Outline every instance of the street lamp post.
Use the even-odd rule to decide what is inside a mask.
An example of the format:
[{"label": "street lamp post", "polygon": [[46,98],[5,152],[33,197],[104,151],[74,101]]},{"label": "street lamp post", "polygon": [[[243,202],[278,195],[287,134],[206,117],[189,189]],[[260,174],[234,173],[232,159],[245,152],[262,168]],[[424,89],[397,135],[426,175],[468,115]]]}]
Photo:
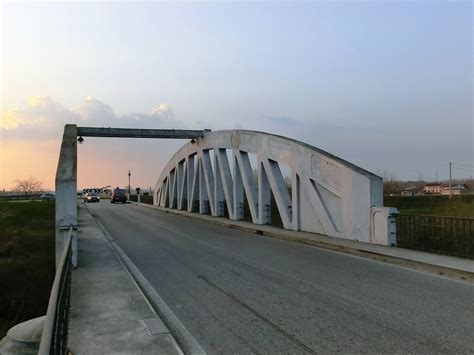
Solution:
[{"label": "street lamp post", "polygon": [[130,198],[131,188],[130,181],[131,173],[129,169],[128,176],[128,182],[129,182],[128,186],[129,200]]}]

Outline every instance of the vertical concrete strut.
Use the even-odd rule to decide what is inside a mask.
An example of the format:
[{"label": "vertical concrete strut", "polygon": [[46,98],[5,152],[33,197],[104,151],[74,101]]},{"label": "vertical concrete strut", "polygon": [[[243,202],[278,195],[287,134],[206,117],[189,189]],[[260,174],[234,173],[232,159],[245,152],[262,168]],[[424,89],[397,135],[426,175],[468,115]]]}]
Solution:
[{"label": "vertical concrete strut", "polygon": [[301,204],[301,189],[300,176],[294,171],[292,171],[292,185],[291,183],[292,191],[292,229],[296,231],[300,230],[301,222],[300,224]]},{"label": "vertical concrete strut", "polygon": [[215,189],[214,174],[212,170],[212,166],[211,163],[209,150],[204,150],[202,153],[202,166],[204,181],[206,192],[207,200],[210,210],[212,216],[216,216],[215,210],[214,197]]},{"label": "vertical concrete strut", "polygon": [[233,181],[226,151],[226,149],[215,149],[215,156],[217,159],[216,170],[216,174],[218,170],[220,176],[220,180],[222,183],[223,190],[226,203],[229,214],[229,218],[233,220],[235,219],[234,215],[233,202]]},{"label": "vertical concrete strut", "polygon": [[248,154],[247,152],[237,151],[234,153],[236,154],[235,158],[237,163],[242,181],[250,211],[253,223],[258,223],[257,200],[258,197],[257,192],[257,187],[253,177],[253,173]]},{"label": "vertical concrete strut", "polygon": [[[158,179],[155,187],[154,204],[164,207],[183,208],[184,200],[187,199],[187,210],[202,213],[210,213],[214,216],[223,216],[226,207],[230,219],[241,221],[244,217],[244,196],[248,203],[252,222],[258,224],[270,224],[272,220],[271,215],[271,205],[274,204],[280,214],[284,228],[325,234],[331,236],[364,241],[369,241],[371,224],[370,211],[373,206],[382,206],[383,196],[383,186],[381,178],[336,156],[312,146],[289,138],[261,132],[240,130],[209,132],[194,142],[185,144],[170,160]],[[252,166],[254,160],[250,160],[250,154],[256,155],[256,166]],[[229,165],[228,152],[232,152],[231,163]],[[287,166],[286,170],[282,171],[281,165]],[[173,204],[176,194],[178,202]]]},{"label": "vertical concrete strut", "polygon": [[169,181],[169,190],[170,188],[169,195],[169,207],[174,209],[175,207],[176,209],[176,199],[177,201],[176,194],[176,168],[171,171],[170,170]]},{"label": "vertical concrete strut", "polygon": [[208,209],[208,204],[209,200],[208,191],[205,181],[205,177],[204,176],[205,174],[203,164],[204,166],[202,155],[198,157],[199,174],[198,175],[199,179],[198,180],[199,202],[199,212],[200,214],[204,214],[208,212],[207,207]]},{"label": "vertical concrete strut", "polygon": [[194,161],[195,155],[191,155],[184,158],[186,159],[187,173],[187,209],[190,213],[192,210],[194,193],[195,173],[194,169],[195,165]]},{"label": "vertical concrete strut", "polygon": [[237,156],[238,152],[234,151],[233,154],[233,169],[234,173],[233,178],[233,212],[234,220],[242,220],[244,217],[244,200],[243,185],[242,178],[239,165],[237,160]]},{"label": "vertical concrete strut", "polygon": [[267,174],[270,186],[274,196],[278,209],[281,218],[285,229],[291,229],[291,211],[292,207],[290,197],[289,199],[288,187],[285,182],[278,164],[279,163],[271,159],[267,159],[263,161],[263,165]]},{"label": "vertical concrete strut", "polygon": [[214,154],[214,167],[215,171],[214,194],[214,206],[215,216],[224,216],[224,191],[221,174],[221,170],[217,154]]},{"label": "vertical concrete strut", "polygon": [[185,203],[187,204],[187,168],[187,164],[185,160],[180,163],[180,169],[177,171],[181,172],[179,176],[181,177],[179,184],[179,194],[178,209],[183,210],[183,209],[187,209],[187,205],[185,207]]},{"label": "vertical concrete strut", "polygon": [[271,197],[270,186],[267,175],[263,166],[263,162],[259,157],[258,162],[257,180],[258,186],[258,224],[271,224]]}]

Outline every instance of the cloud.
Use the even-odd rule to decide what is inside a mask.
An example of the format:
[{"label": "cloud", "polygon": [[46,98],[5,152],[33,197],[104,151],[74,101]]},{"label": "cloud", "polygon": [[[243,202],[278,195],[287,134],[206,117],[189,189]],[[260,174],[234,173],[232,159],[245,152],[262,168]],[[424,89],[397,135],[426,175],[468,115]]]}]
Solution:
[{"label": "cloud", "polygon": [[78,114],[84,123],[108,123],[116,119],[116,116],[111,106],[106,104],[101,101],[89,96],[84,101],[81,105],[74,109],[72,111]]},{"label": "cloud", "polygon": [[174,118],[174,114],[169,104],[166,104],[162,103],[156,108],[151,111],[151,115],[170,119]]},{"label": "cloud", "polygon": [[[370,170],[388,170],[392,171],[417,170],[419,166],[435,166],[442,162],[454,160],[472,161],[472,121],[458,119],[455,124],[450,120],[433,118],[431,124],[415,119],[416,113],[408,126],[396,118],[389,120],[351,120],[339,121],[321,117],[313,119],[275,112],[251,113],[246,114],[232,113],[221,116],[204,115],[207,120],[183,121],[177,119],[171,105],[162,102],[148,112],[134,112],[126,114],[116,114],[112,107],[98,99],[87,97],[77,106],[71,109],[65,107],[50,97],[32,97],[21,106],[2,113],[0,124],[0,151],[6,158],[0,158],[0,180],[5,179],[7,185],[22,174],[35,176],[46,182],[48,186],[54,186],[54,170],[64,123],[74,123],[84,126],[138,128],[210,129],[214,130],[235,128],[269,132],[297,139],[332,153]],[[85,143],[79,149],[81,164],[89,166],[96,163],[97,174],[88,174],[85,169],[79,172],[81,184],[124,184],[121,180],[131,168],[134,172],[135,184],[153,184],[161,169],[172,155],[185,142],[178,140],[131,140],[87,138]],[[39,168],[36,164],[46,167],[50,174],[38,175]],[[114,170],[103,168],[113,162]],[[447,134],[456,125],[456,134]],[[414,178],[421,172],[429,174],[420,167]]]},{"label": "cloud", "polygon": [[2,113],[0,124],[0,129],[3,131],[17,130],[25,128],[36,128],[41,127],[44,129],[50,128],[56,125],[61,125],[68,121],[76,121],[79,117],[69,110],[65,109],[62,105],[56,102],[49,97],[42,97],[36,96],[30,98],[27,102],[26,106],[22,108],[15,108]]},{"label": "cloud", "polygon": [[[31,175],[45,182],[45,186],[54,187],[54,174],[63,128],[66,123],[74,123],[80,126],[138,128],[167,128],[184,129],[189,128],[187,124],[175,118],[174,112],[169,104],[161,103],[147,113],[130,113],[118,116],[110,105],[92,97],[88,97],[76,107],[68,109],[50,97],[38,97],[28,99],[22,107],[12,109],[2,113],[0,124],[0,154],[0,188],[9,187],[18,178]],[[124,182],[120,173],[132,169],[136,186],[152,186],[164,166],[178,148],[183,144],[183,140],[134,140],[87,138],[85,143],[79,147],[78,180],[80,186],[94,186],[111,185],[122,186]],[[107,164],[113,164],[114,169],[106,168]]]},{"label": "cloud", "polygon": [[64,125],[68,122],[86,126],[111,127],[162,128],[189,128],[184,122],[176,120],[171,105],[162,103],[148,113],[131,113],[124,115],[116,115],[112,107],[101,101],[92,97],[88,97],[77,107],[68,109],[50,97],[35,96],[29,99],[23,107],[9,110],[2,113],[0,124],[0,134],[3,139],[50,139],[59,139]]}]

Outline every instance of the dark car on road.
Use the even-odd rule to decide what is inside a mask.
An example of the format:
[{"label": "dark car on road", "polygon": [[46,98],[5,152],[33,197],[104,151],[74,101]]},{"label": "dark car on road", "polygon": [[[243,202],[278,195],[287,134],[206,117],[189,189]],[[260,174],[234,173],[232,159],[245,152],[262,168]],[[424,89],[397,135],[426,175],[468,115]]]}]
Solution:
[{"label": "dark car on road", "polygon": [[115,189],[114,190],[111,199],[111,203],[119,202],[126,203],[126,193],[125,189],[121,189],[117,188]]}]

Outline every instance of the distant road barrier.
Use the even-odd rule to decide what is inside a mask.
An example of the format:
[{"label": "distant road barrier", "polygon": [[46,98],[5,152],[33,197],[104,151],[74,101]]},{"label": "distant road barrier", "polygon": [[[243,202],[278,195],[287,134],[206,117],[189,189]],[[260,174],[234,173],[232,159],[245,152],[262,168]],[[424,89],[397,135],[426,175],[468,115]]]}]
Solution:
[{"label": "distant road barrier", "polygon": [[425,215],[400,214],[396,216],[397,226],[397,246],[412,249],[467,258],[474,259],[474,218],[469,218],[449,217]]},{"label": "distant road barrier", "polygon": [[73,226],[69,226],[69,231],[59,263],[56,272],[51,292],[39,350],[39,355],[60,354],[67,354],[67,348],[68,326],[70,299],[72,268],[72,248]]}]

